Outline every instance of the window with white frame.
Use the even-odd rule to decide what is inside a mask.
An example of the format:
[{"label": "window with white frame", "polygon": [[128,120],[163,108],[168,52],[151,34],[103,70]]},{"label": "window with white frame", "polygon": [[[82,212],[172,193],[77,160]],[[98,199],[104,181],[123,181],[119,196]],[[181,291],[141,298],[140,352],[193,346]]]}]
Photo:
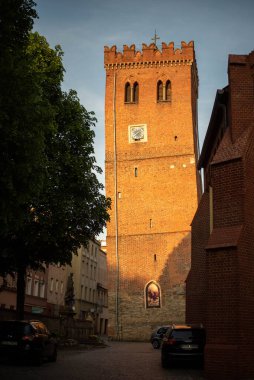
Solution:
[{"label": "window with white frame", "polygon": [[26,282],[26,294],[31,295],[32,291],[32,279],[31,277],[27,277]]},{"label": "window with white frame", "polygon": [[39,294],[39,279],[34,279],[34,283],[33,294],[34,296],[38,296]]},{"label": "window with white frame", "polygon": [[41,280],[40,283],[40,290],[39,291],[41,299],[42,298],[44,298],[45,292],[45,284],[44,280]]}]

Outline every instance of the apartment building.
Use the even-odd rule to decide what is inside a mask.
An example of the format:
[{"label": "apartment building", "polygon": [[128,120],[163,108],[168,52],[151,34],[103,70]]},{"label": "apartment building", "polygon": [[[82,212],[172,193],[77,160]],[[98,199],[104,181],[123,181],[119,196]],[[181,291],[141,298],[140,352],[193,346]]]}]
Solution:
[{"label": "apartment building", "polygon": [[75,312],[75,318],[82,320],[89,320],[93,322],[94,332],[100,334],[107,334],[108,317],[107,300],[108,295],[107,286],[107,260],[106,253],[101,250],[99,242],[95,240],[93,241],[89,240],[87,247],[82,246],[78,251],[78,255],[73,255],[72,266],[67,268],[67,275],[73,274],[74,290],[74,304],[73,308]]}]

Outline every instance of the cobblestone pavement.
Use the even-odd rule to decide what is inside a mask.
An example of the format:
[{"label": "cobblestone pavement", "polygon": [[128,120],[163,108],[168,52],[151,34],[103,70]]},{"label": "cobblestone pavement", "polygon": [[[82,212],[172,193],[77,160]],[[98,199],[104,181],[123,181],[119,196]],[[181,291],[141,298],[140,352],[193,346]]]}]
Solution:
[{"label": "cobblestone pavement", "polygon": [[40,367],[35,367],[28,365],[13,365],[3,362],[0,365],[0,380],[52,380],[120,380],[204,380],[201,370],[197,368],[181,367],[179,366],[168,369],[161,368],[160,361],[160,350],[154,350],[149,343],[115,342],[109,342],[107,348],[95,348],[87,350],[78,349],[72,350],[65,349],[59,351],[58,359],[56,363],[50,363],[46,362]]}]

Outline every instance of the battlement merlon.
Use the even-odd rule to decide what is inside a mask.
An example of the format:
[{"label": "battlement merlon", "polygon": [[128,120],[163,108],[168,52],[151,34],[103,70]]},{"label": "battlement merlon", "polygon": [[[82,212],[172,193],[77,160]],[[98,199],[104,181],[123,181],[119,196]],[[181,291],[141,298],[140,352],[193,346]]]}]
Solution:
[{"label": "battlement merlon", "polygon": [[131,63],[138,64],[138,63],[172,61],[172,62],[183,61],[191,62],[195,61],[194,41],[190,41],[189,43],[182,41],[181,44],[181,48],[174,48],[174,41],[167,44],[163,42],[161,51],[159,50],[155,44],[151,43],[150,45],[142,44],[142,51],[136,51],[136,47],[133,43],[131,46],[123,45],[123,52],[117,52],[117,49],[115,45],[111,47],[105,46],[104,49],[104,64],[106,65]]}]

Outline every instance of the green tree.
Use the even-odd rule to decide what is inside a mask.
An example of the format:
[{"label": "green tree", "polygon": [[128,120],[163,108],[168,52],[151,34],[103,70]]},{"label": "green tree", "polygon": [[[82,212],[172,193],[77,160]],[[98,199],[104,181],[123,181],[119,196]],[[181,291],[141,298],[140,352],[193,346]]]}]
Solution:
[{"label": "green tree", "polygon": [[[43,263],[53,263],[70,264],[72,256],[82,244],[84,245],[102,231],[109,217],[107,211],[111,203],[102,193],[103,186],[99,182],[95,174],[102,171],[96,164],[93,147],[95,119],[94,114],[88,111],[81,105],[75,90],[65,94],[61,89],[63,75],[62,52],[59,46],[54,49],[50,48],[45,38],[36,33],[30,33],[27,44],[22,52],[27,74],[33,87],[32,96],[23,103],[19,98],[21,92],[17,90],[14,101],[11,93],[4,99],[15,105],[15,99],[22,103],[23,111],[21,115],[18,111],[12,116],[10,124],[11,107],[1,114],[1,120],[7,115],[4,125],[6,129],[3,135],[10,156],[16,156],[12,166],[4,174],[3,182],[14,183],[13,178],[19,177],[21,162],[25,177],[24,184],[13,191],[14,186],[5,186],[0,219],[5,228],[0,231],[0,263],[2,272],[11,273],[14,269],[18,274],[17,310],[19,319],[23,317],[25,289],[25,274],[28,267],[35,269],[40,268]],[[26,159],[23,159],[22,143],[24,143],[33,135],[32,143],[25,149]],[[19,214],[18,223],[14,223],[12,219]],[[12,148],[17,146],[21,148],[14,153]],[[8,129],[15,132],[9,137]],[[13,204],[17,204],[18,212],[14,209]],[[31,184],[25,188],[26,180]],[[23,4],[31,2],[19,1]]]},{"label": "green tree", "polygon": [[54,118],[41,90],[41,77],[34,74],[30,64],[30,58],[27,51],[30,41],[29,35],[33,25],[33,18],[37,17],[33,1],[27,0],[6,0],[0,2],[0,135],[0,225],[1,233],[7,233],[14,230],[22,225],[26,217],[24,210],[26,203],[35,195],[39,193],[43,185],[45,170],[45,135],[51,132]]}]

